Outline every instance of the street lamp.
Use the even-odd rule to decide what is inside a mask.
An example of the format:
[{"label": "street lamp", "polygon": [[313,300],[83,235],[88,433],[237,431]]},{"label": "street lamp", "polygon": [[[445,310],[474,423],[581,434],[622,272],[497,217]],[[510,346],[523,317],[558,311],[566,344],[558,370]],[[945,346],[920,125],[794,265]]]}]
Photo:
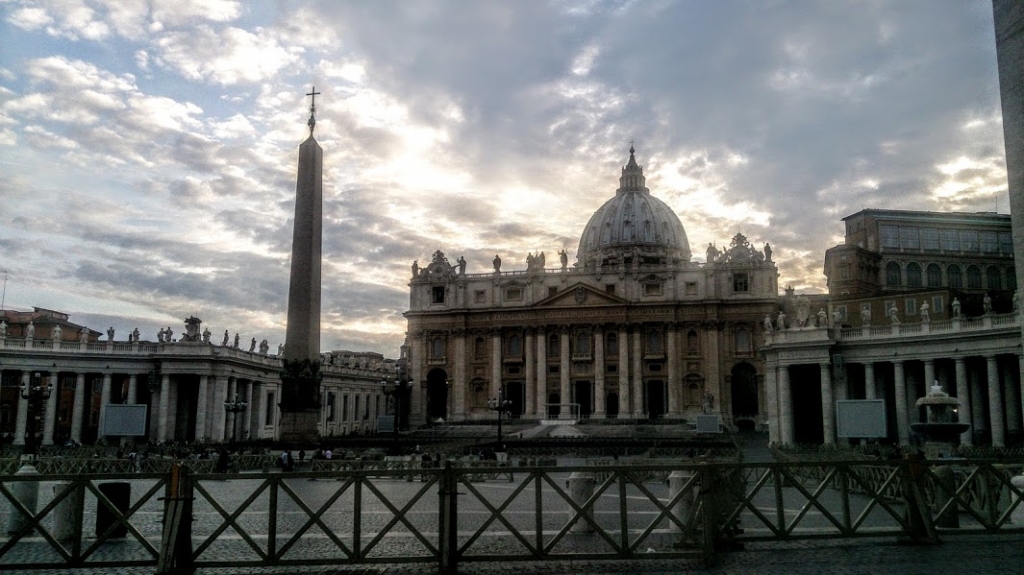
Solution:
[{"label": "street lamp", "polygon": [[[245,411],[247,407],[247,402],[240,400],[237,391],[234,401],[225,401],[225,409],[227,413],[235,414],[236,415]],[[231,432],[231,442],[233,445],[236,439],[237,421],[237,417],[232,417]]]},{"label": "street lamp", "polygon": [[26,409],[28,416],[26,424],[24,448],[23,454],[32,460],[37,452],[36,421],[39,416],[36,412],[40,399],[44,402],[50,398],[53,386],[49,383],[42,383],[42,375],[38,372],[33,374],[29,383],[23,383],[20,387],[21,397],[27,401]]},{"label": "street lamp", "polygon": [[401,399],[408,381],[403,376],[401,365],[396,365],[394,378],[389,380],[385,378],[381,380],[382,391],[388,399],[388,403],[391,403],[391,398],[394,398],[393,406],[394,422],[395,420],[394,429],[396,436],[400,428],[402,410],[401,405]]},{"label": "street lamp", "polygon": [[[20,386],[20,396],[27,402],[26,407],[27,418],[25,432],[22,465],[15,476],[34,475],[38,473],[34,466],[37,449],[36,434],[37,405],[45,405],[45,401],[50,398],[53,386],[49,383],[43,383],[42,375],[37,372],[32,374],[30,381]],[[10,485],[10,490],[14,497],[21,502],[24,507],[34,515],[37,508],[39,491],[42,482],[30,481],[12,481]],[[14,534],[22,531],[29,522],[29,518],[8,503],[9,516],[7,523],[7,534]]]},{"label": "street lamp", "polygon": [[499,389],[499,393],[497,398],[492,398],[488,400],[488,406],[490,410],[497,412],[498,416],[498,439],[499,447],[502,440],[502,417],[503,413],[512,411],[512,401],[504,398],[503,389]]}]

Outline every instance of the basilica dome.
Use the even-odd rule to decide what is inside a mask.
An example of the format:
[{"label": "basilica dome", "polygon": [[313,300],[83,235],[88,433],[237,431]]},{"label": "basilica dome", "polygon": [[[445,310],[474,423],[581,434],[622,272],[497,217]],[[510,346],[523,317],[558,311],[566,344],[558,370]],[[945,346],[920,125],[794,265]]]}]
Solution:
[{"label": "basilica dome", "polygon": [[598,209],[590,219],[582,234],[577,254],[578,266],[588,269],[599,269],[605,266],[651,264],[669,264],[690,261],[691,251],[685,231],[678,217],[668,205],[650,194],[650,190],[646,187],[642,167],[637,164],[634,155],[635,151],[631,146],[628,164],[622,168],[619,187],[614,196]]}]

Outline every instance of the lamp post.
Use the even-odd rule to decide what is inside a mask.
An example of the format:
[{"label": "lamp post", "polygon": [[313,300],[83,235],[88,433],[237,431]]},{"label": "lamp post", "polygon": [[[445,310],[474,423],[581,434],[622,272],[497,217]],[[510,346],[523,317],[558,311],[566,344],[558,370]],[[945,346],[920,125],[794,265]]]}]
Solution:
[{"label": "lamp post", "polygon": [[37,372],[32,375],[30,382],[20,386],[20,396],[28,402],[26,408],[28,416],[26,423],[25,438],[23,455],[32,461],[37,452],[37,430],[36,421],[38,417],[37,407],[45,404],[39,404],[40,399],[44,402],[50,398],[53,386],[49,383],[42,383],[43,379],[41,374]]},{"label": "lamp post", "polygon": [[502,419],[503,413],[511,411],[512,407],[512,401],[504,398],[503,389],[499,389],[499,393],[497,398],[492,398],[488,400],[488,405],[490,410],[497,412],[498,416],[498,439],[499,447],[502,440]]},{"label": "lamp post", "polygon": [[235,399],[232,401],[225,401],[224,407],[227,413],[235,414],[236,416],[231,418],[232,422],[231,429],[231,443],[234,444],[236,439],[237,422],[237,414],[244,412],[248,406],[247,402],[240,400],[236,391]]},{"label": "lamp post", "polygon": [[[20,396],[27,402],[26,407],[27,418],[25,432],[22,465],[14,475],[36,475],[37,471],[34,465],[37,448],[37,406],[44,405],[51,395],[53,386],[49,383],[43,383],[42,375],[37,372],[32,374],[30,381],[20,386]],[[11,492],[27,510],[34,514],[37,507],[40,482],[32,481],[13,481],[10,485]],[[12,503],[7,502],[9,514],[7,525],[7,534],[15,534],[22,530],[29,521]]]}]

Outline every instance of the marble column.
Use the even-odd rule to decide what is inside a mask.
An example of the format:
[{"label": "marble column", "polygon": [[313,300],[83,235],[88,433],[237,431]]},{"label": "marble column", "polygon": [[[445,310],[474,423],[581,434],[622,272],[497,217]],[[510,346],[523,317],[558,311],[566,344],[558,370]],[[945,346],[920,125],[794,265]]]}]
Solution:
[{"label": "marble column", "polygon": [[769,446],[780,442],[779,405],[778,378],[777,379],[778,365],[773,361],[766,363],[765,372],[765,393],[766,415],[769,437]]},{"label": "marble column", "polygon": [[783,445],[791,445],[794,441],[793,414],[791,387],[789,375],[789,365],[780,365],[778,370],[779,390],[779,422],[780,430],[779,434]]},{"label": "marble column", "polygon": [[200,375],[196,412],[196,426],[195,433],[196,441],[201,442],[205,442],[208,438],[207,426],[209,405],[208,397],[209,389],[209,375]]},{"label": "marble column", "polygon": [[[251,387],[250,394],[252,400],[249,405],[250,419],[249,437],[254,440],[262,439],[262,433],[265,399],[265,390],[266,384],[256,380]],[[344,413],[344,406],[342,406],[337,413],[342,414],[337,418],[343,428],[347,420]],[[336,401],[345,396],[341,393]]]},{"label": "marble column", "polygon": [[[411,387],[409,397],[409,426],[421,426],[425,421],[425,409],[421,384],[425,379],[426,354],[425,334],[420,332],[410,337],[412,344],[410,352],[411,378]],[[265,385],[268,391],[273,387],[269,385]],[[347,423],[351,425],[351,418]],[[263,426],[261,423],[261,431]]]},{"label": "marble column", "polygon": [[926,395],[930,392],[931,386],[937,383],[937,379],[935,373],[935,364],[933,359],[926,359],[924,362],[924,395]]},{"label": "marble column", "polygon": [[824,362],[819,364],[820,377],[821,399],[824,444],[829,445],[835,444],[836,433],[835,424],[835,412],[832,382],[829,363]]},{"label": "marble column", "polygon": [[449,421],[463,421],[467,418],[466,391],[468,386],[467,373],[467,334],[464,330],[459,330],[455,334],[454,382],[451,388],[450,400],[452,407],[448,417]]},{"label": "marble column", "polygon": [[[28,400],[20,396],[20,388],[17,402],[16,425],[15,436],[13,440],[13,445],[24,445],[27,428],[28,418]],[[25,388],[31,384],[31,372],[27,371],[22,371],[21,376],[21,385]]]},{"label": "marble column", "polygon": [[253,403],[255,381],[250,380],[246,384],[244,394],[244,400],[246,404],[246,409],[243,413],[243,425],[239,435],[243,441],[247,441],[252,437]]},{"label": "marble column", "polygon": [[[955,364],[956,396],[960,403],[958,410],[958,421],[971,424],[972,420],[972,404],[970,392],[968,386],[966,363],[964,357],[958,357],[954,359]],[[973,426],[960,435],[960,444],[967,446],[973,446]]]},{"label": "marble column", "polygon": [[101,392],[100,411],[98,437],[102,439],[105,437],[103,432],[105,426],[106,406],[111,403],[112,383],[112,375],[108,373],[103,375]]},{"label": "marble column", "polygon": [[[920,410],[915,403],[921,396],[918,390],[917,380],[912,376],[905,376],[907,391],[906,401],[909,418],[910,423],[921,423]],[[905,372],[907,371],[905,366]]]},{"label": "marble column", "polygon": [[[1011,368],[1007,361],[1003,361],[1002,378],[1003,396],[1006,412],[1006,429],[1011,435],[1021,430],[1021,410],[1020,399],[1017,394],[1017,384],[1014,374],[1014,369]],[[1012,367],[1017,368],[1016,361]]]},{"label": "marble column", "polygon": [[498,398],[500,393],[502,381],[502,341],[501,332],[498,328],[491,331],[491,378],[489,390],[489,398]]},{"label": "marble column", "polygon": [[85,373],[77,373],[73,400],[71,430],[71,439],[80,445],[81,442],[84,416],[85,396]]},{"label": "marble column", "polygon": [[560,409],[560,419],[575,419],[571,405],[573,403],[570,386],[571,366],[571,330],[567,327],[562,327],[560,331],[560,365],[559,369],[560,397],[560,402],[562,406]]},{"label": "marble column", "polygon": [[874,363],[871,362],[864,364],[865,392],[865,399],[877,399],[877,389],[875,377]]},{"label": "marble column", "polygon": [[524,343],[525,389],[525,416],[533,418],[541,415],[538,410],[537,393],[537,378],[536,335],[534,330],[528,329],[525,336]]},{"label": "marble column", "polygon": [[997,360],[996,356],[986,356],[987,368],[987,376],[990,424],[992,443],[993,447],[1005,447],[1005,424],[1001,388],[1000,384]]},{"label": "marble column", "polygon": [[129,375],[128,395],[126,399],[126,403],[131,404],[136,404],[138,395],[137,391],[138,383],[138,378],[137,374],[133,373]]},{"label": "marble column", "polygon": [[968,376],[969,388],[971,396],[971,421],[973,428],[976,432],[983,433],[987,432],[990,428],[989,422],[986,418],[986,404],[984,398],[983,387],[984,383],[975,365],[973,368],[968,370]]},{"label": "marble column", "polygon": [[224,406],[235,386],[236,376],[228,376],[224,382],[218,381],[218,385],[215,389],[215,399],[213,408],[216,415],[215,424],[215,428],[213,432],[213,440],[217,442],[221,442],[225,440],[229,429],[227,413]]},{"label": "marble column", "polygon": [[172,415],[170,412],[170,390],[171,382],[170,375],[165,373],[162,377],[160,392],[158,434],[158,442],[166,442],[169,438],[170,419]]},{"label": "marble column", "polygon": [[595,326],[593,331],[594,337],[594,373],[595,381],[594,385],[595,389],[594,395],[595,407],[593,417],[597,419],[604,419],[606,415],[605,364],[604,331],[600,326]]},{"label": "marble column", "polygon": [[631,367],[632,383],[632,390],[633,394],[632,398],[633,416],[634,419],[641,419],[645,417],[646,407],[643,400],[644,394],[643,384],[642,339],[642,328],[638,327],[632,333],[632,363]]},{"label": "marble column", "polygon": [[894,369],[894,403],[896,411],[896,419],[899,445],[905,446],[909,445],[909,434],[910,430],[909,423],[909,414],[907,409],[908,401],[907,387],[905,379],[904,369],[905,365],[903,361],[893,361]]},{"label": "marble column", "polygon": [[631,406],[632,404],[630,394],[629,376],[631,372],[629,361],[629,339],[628,326],[622,325],[618,332],[618,349],[619,353],[618,372],[618,385],[619,407],[618,418],[630,418],[632,411]]},{"label": "marble column", "polygon": [[537,331],[536,341],[537,355],[536,376],[537,374],[536,394],[537,408],[541,418],[545,419],[549,418],[549,414],[547,406],[547,337],[544,329],[540,327]]},{"label": "marble column", "polygon": [[42,445],[53,445],[54,441],[54,430],[56,421],[57,405],[60,395],[58,387],[59,383],[58,378],[58,373],[52,371],[49,375],[49,382],[52,387],[50,396],[46,401]]},{"label": "marble column", "polygon": [[681,391],[682,387],[680,374],[679,357],[677,346],[677,328],[671,324],[666,324],[667,379],[668,403],[668,415],[678,417],[681,413]]}]

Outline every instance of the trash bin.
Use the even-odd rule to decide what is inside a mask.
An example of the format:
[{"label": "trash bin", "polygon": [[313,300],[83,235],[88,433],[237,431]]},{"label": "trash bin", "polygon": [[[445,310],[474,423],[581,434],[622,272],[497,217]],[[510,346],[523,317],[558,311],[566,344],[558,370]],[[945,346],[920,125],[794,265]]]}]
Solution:
[{"label": "trash bin", "polygon": [[111,525],[117,524],[110,536],[119,538],[127,536],[127,527],[117,521],[118,515],[123,515],[128,511],[130,504],[131,487],[129,482],[110,482],[99,484],[98,489],[114,506],[120,512],[116,514],[101,502],[97,500],[96,533],[97,537],[101,536]]}]

